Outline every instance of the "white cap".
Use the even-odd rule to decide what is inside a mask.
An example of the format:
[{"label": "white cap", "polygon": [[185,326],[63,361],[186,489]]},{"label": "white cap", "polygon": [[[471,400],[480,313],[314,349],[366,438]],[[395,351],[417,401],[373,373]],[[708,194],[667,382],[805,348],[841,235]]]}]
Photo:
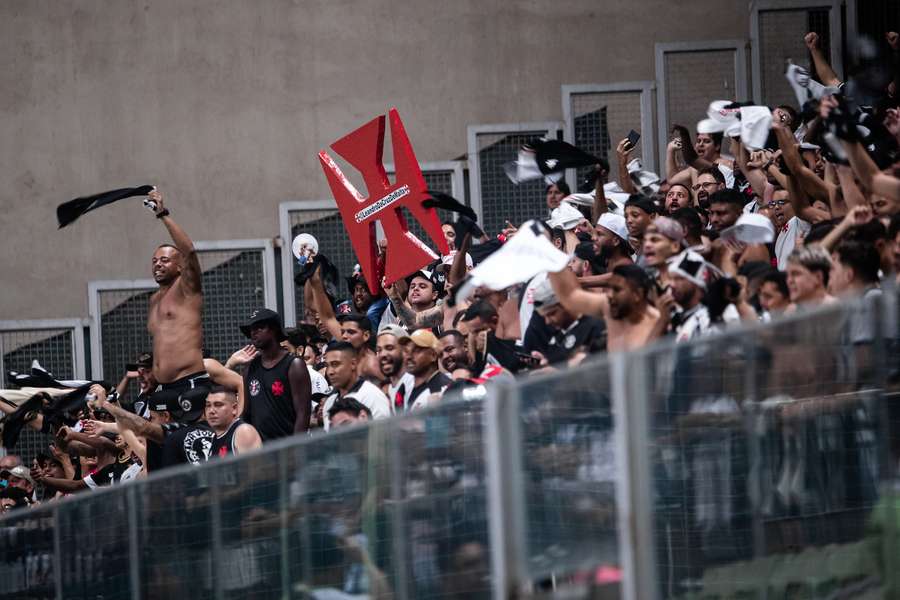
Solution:
[{"label": "white cap", "polygon": [[551,210],[550,217],[548,224],[552,228],[561,228],[565,230],[572,230],[584,217],[580,211],[570,204],[566,203],[561,203],[558,208]]},{"label": "white cap", "polygon": [[[442,264],[451,265],[458,251],[453,249],[449,254],[442,256],[441,260]],[[470,254],[466,252],[465,258],[466,268],[473,268],[474,265],[473,260]]]},{"label": "white cap", "polygon": [[680,275],[702,289],[706,291],[707,264],[704,258],[696,252],[689,249],[669,259],[668,264],[669,264],[668,271],[670,275],[673,274]]},{"label": "white cap", "polygon": [[563,198],[561,202],[570,204],[574,206],[581,206],[592,207],[595,199],[595,191],[590,193],[573,193]]},{"label": "white cap", "polygon": [[697,123],[696,130],[697,134],[710,134],[722,132],[724,129],[721,123],[708,118],[702,120]]},{"label": "white cap", "polygon": [[737,121],[740,110],[740,107],[728,108],[733,102],[726,100],[717,100],[710,103],[707,112],[707,118],[721,124],[719,131],[725,131],[729,125]]},{"label": "white cap", "polygon": [[770,219],[758,213],[743,213],[734,225],[721,231],[720,238],[724,240],[734,240],[748,244],[766,244],[772,242],[775,238],[775,231]]},{"label": "white cap", "polygon": [[747,106],[741,108],[741,140],[743,145],[752,150],[759,150],[763,148],[771,130],[772,116],[770,109],[764,106]]},{"label": "white cap", "polygon": [[601,215],[597,222],[597,226],[604,228],[627,242],[629,241],[628,232],[625,217],[607,212]]}]

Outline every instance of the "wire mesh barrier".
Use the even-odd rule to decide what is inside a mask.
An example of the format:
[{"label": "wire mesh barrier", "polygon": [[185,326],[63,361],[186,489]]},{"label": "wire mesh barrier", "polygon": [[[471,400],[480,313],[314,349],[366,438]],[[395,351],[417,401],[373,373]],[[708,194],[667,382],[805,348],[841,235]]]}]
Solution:
[{"label": "wire mesh barrier", "polygon": [[[76,319],[68,323],[46,322],[42,326],[40,322],[0,325],[0,376],[3,390],[11,386],[8,376],[9,370],[24,373],[30,372],[33,361],[37,360],[42,367],[60,379],[74,379],[83,377],[84,351],[81,330],[82,324]],[[20,434],[15,451],[28,465],[38,453],[45,452],[52,437],[29,428],[24,428]]]},{"label": "wire mesh barrier", "polygon": [[631,365],[634,394],[645,390],[648,409],[648,452],[651,462],[657,572],[663,598],[803,597],[852,597],[864,593],[887,598],[887,582],[881,565],[879,543],[869,533],[879,501],[879,480],[896,475],[896,457],[887,457],[887,429],[882,427],[892,398],[882,394],[887,376],[887,331],[883,307],[875,299],[850,306],[836,306],[808,316],[801,315],[748,335],[742,331],[684,346],[660,346],[643,354]]},{"label": "wire mesh barrier", "polygon": [[513,184],[504,172],[504,164],[516,160],[520,149],[526,143],[544,137],[553,137],[555,132],[544,130],[492,133],[476,133],[476,148],[480,180],[480,195],[482,211],[482,229],[490,236],[494,236],[506,227],[507,218],[515,225],[533,216],[548,213],[545,203],[545,184],[542,179],[528,181],[518,184]]},{"label": "wire mesh barrier", "polygon": [[[692,129],[698,118],[703,116],[697,114],[696,107],[706,106],[711,98],[731,98],[736,96],[736,62],[734,48],[721,50],[698,50],[671,52],[665,52],[663,66],[666,85],[666,126],[664,130],[668,136],[673,125],[678,124]],[[660,143],[668,143],[667,138]]]},{"label": "wire mesh barrier", "polygon": [[518,392],[518,418],[521,430],[522,494],[524,501],[524,538],[527,551],[522,571],[538,580],[551,577],[554,573],[577,572],[599,566],[619,568],[619,553],[616,526],[616,451],[608,363],[602,362],[578,368],[564,379],[554,376],[524,383]]},{"label": "wire mesh barrier", "polygon": [[476,598],[522,596],[565,585],[582,592],[567,597],[680,598],[897,598],[900,555],[897,544],[900,391],[897,301],[893,292],[679,345],[664,343],[632,353],[615,355],[567,371],[488,389],[487,400],[448,399],[427,410],[357,428],[282,440],[258,452],[158,474],[128,484],[7,515],[0,524],[0,597],[135,598]]},{"label": "wire mesh barrier", "polygon": [[[574,144],[578,147],[608,161],[611,173],[617,173],[618,164],[615,148],[619,141],[625,138],[631,129],[652,137],[652,131],[642,132],[641,91],[619,91],[585,92],[573,93],[570,100],[573,124]],[[584,180],[595,169],[590,167],[577,168],[577,181],[580,189],[590,191],[594,187],[583,185]],[[632,157],[641,157],[640,149]],[[643,157],[646,161],[649,157]]]},{"label": "wire mesh barrier", "polygon": [[820,47],[825,56],[831,56],[831,43],[829,12],[829,8],[817,8],[813,9],[781,10],[766,10],[759,13],[760,54],[761,84],[763,102],[770,106],[784,104],[793,105],[796,101],[794,94],[784,77],[785,66],[788,61],[807,67],[814,73],[814,69],[808,49],[804,45],[802,37],[797,35],[798,31],[819,33]]},{"label": "wire mesh barrier", "polygon": [[[319,252],[327,257],[337,268],[339,273],[347,275],[353,272],[353,268],[357,261],[355,254],[349,241],[339,212],[336,207],[332,209],[305,209],[289,210],[288,215],[290,226],[290,239],[285,242],[290,243],[297,234],[308,233],[315,237],[319,245]],[[296,321],[302,321],[304,314],[304,306],[302,289],[293,287]],[[296,260],[292,260],[293,277],[299,273],[300,267]],[[284,286],[294,286],[294,280],[284,282]],[[345,289],[340,289],[339,293],[344,293]],[[290,252],[289,247],[284,250]]]},{"label": "wire mesh barrier", "polygon": [[[263,248],[231,249],[210,248],[197,250],[202,269],[204,350],[212,357],[224,362],[233,351],[246,343],[238,327],[254,309],[265,306],[268,278],[264,255],[268,250]],[[104,282],[93,290],[97,297],[95,319],[99,326],[99,357],[103,378],[114,383],[124,375],[125,364],[134,361],[138,353],[151,350],[152,342],[146,326],[151,296],[157,289],[151,280],[135,282]]]}]

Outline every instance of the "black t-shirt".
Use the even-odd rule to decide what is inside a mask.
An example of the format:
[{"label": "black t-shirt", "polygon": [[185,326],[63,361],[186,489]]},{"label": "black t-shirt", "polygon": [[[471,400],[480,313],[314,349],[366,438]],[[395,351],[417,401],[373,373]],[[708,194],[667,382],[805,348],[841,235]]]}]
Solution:
[{"label": "black t-shirt", "polygon": [[417,400],[421,402],[427,402],[428,397],[432,394],[441,392],[452,382],[451,378],[442,372],[437,371],[430,379],[418,386],[414,387],[411,393],[409,401],[410,408],[415,404]]},{"label": "black t-shirt", "polygon": [[211,457],[223,457],[234,453],[234,435],[237,428],[245,422],[238,417],[229,427],[227,431],[221,436],[216,436],[212,446]]},{"label": "black t-shirt", "polygon": [[538,348],[551,364],[565,361],[569,358],[578,350],[585,350],[590,353],[604,350],[606,346],[606,333],[604,321],[593,317],[582,317],[571,324],[565,331],[553,328],[552,333],[544,349]]},{"label": "black t-shirt", "polygon": [[204,421],[190,425],[170,424],[163,426],[165,436],[161,445],[148,439],[147,450],[148,470],[152,472],[170,466],[187,463],[196,465],[207,461],[211,456],[215,433]]},{"label": "black t-shirt", "polygon": [[84,478],[85,484],[92,488],[111,485],[119,482],[126,471],[134,465],[134,463],[129,456],[119,455],[116,460]]},{"label": "black t-shirt", "polygon": [[302,360],[287,352],[273,367],[267,368],[263,366],[261,356],[256,357],[250,364],[244,378],[246,404],[242,419],[256,428],[262,440],[266,441],[293,435],[297,416],[288,373],[293,360]]}]

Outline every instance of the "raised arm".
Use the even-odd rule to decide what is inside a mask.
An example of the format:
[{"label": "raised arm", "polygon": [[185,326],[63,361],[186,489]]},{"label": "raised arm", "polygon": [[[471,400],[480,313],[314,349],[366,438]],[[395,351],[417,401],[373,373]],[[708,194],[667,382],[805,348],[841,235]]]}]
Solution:
[{"label": "raised arm", "polygon": [[852,227],[864,225],[870,221],[873,217],[872,209],[867,205],[860,205],[852,208],[845,216],[826,236],[821,242],[821,246],[829,252],[833,251],[841,240]]},{"label": "raised arm", "polygon": [[322,266],[315,269],[312,276],[308,279],[306,286],[309,287],[312,297],[314,306],[321,321],[326,327],[329,333],[337,340],[341,340],[341,327],[335,316],[334,310],[326,293],[322,279]]},{"label": "raised arm", "polygon": [[576,276],[570,269],[566,268],[557,273],[547,273],[555,294],[567,311],[576,314],[583,314],[601,317],[605,317],[608,305],[605,295],[585,291],[579,286]]},{"label": "raised arm", "polygon": [[782,153],[781,156],[792,176],[800,187],[811,197],[825,202],[829,202],[829,192],[828,185],[806,166],[800,154],[795,139],[789,129],[775,120],[772,127],[774,131]]},{"label": "raised arm", "polygon": [[158,190],[152,190],[148,196],[155,202],[157,207],[155,211],[157,217],[163,222],[171,237],[175,246],[183,256],[182,272],[180,279],[183,292],[190,294],[199,294],[201,290],[201,269],[198,255],[191,240],[187,234],[172,218],[168,210],[164,205],[162,196]]},{"label": "raised arm", "polygon": [[627,166],[630,159],[630,153],[634,150],[627,138],[620,141],[616,149],[617,158],[618,166],[617,164],[619,184],[623,191],[629,194],[635,194],[639,192],[631,179]]},{"label": "raised arm", "polygon": [[686,163],[698,171],[707,168],[715,166],[715,164],[707,160],[702,158],[697,154],[691,141],[689,131],[684,126],[676,125],[672,128],[678,136],[681,142],[681,146],[682,154]]},{"label": "raised arm", "polygon": [[311,406],[311,382],[309,373],[305,363],[299,358],[295,358],[291,363],[289,369],[288,376],[291,387],[293,405],[295,409],[296,417],[294,428],[294,433],[300,433],[309,431]]},{"label": "raised arm", "polygon": [[826,58],[819,44],[819,39],[818,34],[814,32],[810,32],[804,37],[804,41],[812,57],[815,69],[822,83],[827,86],[838,87],[842,83]]},{"label": "raised arm", "polygon": [[236,393],[238,400],[238,415],[243,414],[244,402],[243,391],[244,393],[243,379],[241,375],[214,359],[203,359],[204,366],[211,379],[215,384],[220,385]]},{"label": "raised arm", "polygon": [[90,402],[91,407],[105,410],[113,415],[120,429],[128,429],[134,432],[138,436],[161,443],[164,439],[164,432],[161,425],[153,423],[133,413],[107,401],[105,391],[102,386],[96,385],[91,387],[91,392],[95,394],[96,399]]},{"label": "raised arm", "polygon": [[602,214],[608,212],[608,202],[605,195],[604,182],[604,178],[605,171],[600,164],[595,166],[596,171],[595,192],[595,196],[591,211],[592,219],[592,225],[596,223]]}]

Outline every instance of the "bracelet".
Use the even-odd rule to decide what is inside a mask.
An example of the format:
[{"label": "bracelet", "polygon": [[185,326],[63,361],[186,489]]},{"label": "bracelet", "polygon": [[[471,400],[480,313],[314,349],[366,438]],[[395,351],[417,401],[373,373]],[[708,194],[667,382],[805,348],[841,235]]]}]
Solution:
[{"label": "bracelet", "polygon": [[156,218],[159,219],[170,215],[170,211],[166,208],[156,214]]}]

